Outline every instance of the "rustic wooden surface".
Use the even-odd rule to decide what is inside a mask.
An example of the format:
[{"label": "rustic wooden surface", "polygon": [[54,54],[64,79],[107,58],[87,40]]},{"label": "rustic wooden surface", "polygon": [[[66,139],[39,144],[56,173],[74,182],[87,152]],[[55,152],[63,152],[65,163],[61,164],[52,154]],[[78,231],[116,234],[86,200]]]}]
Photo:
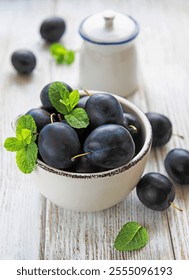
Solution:
[{"label": "rustic wooden surface", "polygon": [[[188,49],[189,43],[189,2],[185,0],[103,0],[99,1],[85,0],[12,0],[0,1],[0,122],[1,126],[0,135],[0,259],[95,259],[141,260],[162,259],[189,259],[189,186],[182,186],[176,185],[176,204],[183,209],[182,213],[170,207],[166,212],[154,212],[144,207],[138,200],[134,191],[122,202],[112,208],[96,213],[80,213],[64,210],[52,204],[39,194],[38,190],[28,177],[17,170],[15,163],[15,155],[4,150],[3,145],[5,138],[12,135],[11,122],[17,115],[39,105],[39,94],[43,86],[54,80],[64,80],[74,88],[78,88],[78,63],[79,53],[77,53],[76,62],[69,67],[56,65],[50,56],[47,45],[43,42],[39,34],[39,28],[41,21],[47,17],[55,14],[64,17],[67,23],[67,30],[62,40],[66,46],[75,49],[79,49],[81,42],[78,32],[78,25],[84,17],[107,8],[118,9],[135,17],[139,22],[141,29],[137,42],[137,46],[139,61],[140,86],[137,92],[128,98],[144,111],[155,111],[166,115],[172,120],[174,133],[184,135],[184,141],[174,135],[166,146],[160,149],[152,151],[145,172],[154,171],[166,174],[163,163],[166,153],[175,146],[189,149],[189,53]],[[132,220],[136,221],[145,226],[149,233],[150,240],[146,247],[140,250],[128,253],[117,252],[113,247],[114,240],[119,230],[123,224]],[[10,56],[13,51],[22,48],[28,48],[36,54],[38,61],[37,67],[30,77],[21,77],[16,74],[10,62]]]}]

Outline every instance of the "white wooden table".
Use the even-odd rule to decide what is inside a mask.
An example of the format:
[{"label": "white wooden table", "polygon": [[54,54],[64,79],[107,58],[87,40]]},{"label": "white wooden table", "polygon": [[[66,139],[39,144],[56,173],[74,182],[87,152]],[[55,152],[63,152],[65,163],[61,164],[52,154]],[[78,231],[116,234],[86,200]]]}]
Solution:
[{"label": "white wooden table", "polygon": [[[138,259],[142,260],[161,259],[189,259],[189,186],[182,186],[176,185],[176,198],[175,202],[184,212],[180,212],[171,207],[165,212],[155,212],[144,207],[139,201],[134,190],[124,201],[109,209],[95,213],[78,213],[62,209],[54,205],[41,196],[38,190],[28,176],[23,174],[15,166],[15,154],[6,152],[3,146],[5,138],[12,135],[11,121],[20,113],[39,106],[39,94],[44,85],[52,81],[59,80],[65,81],[74,88],[78,88],[78,66],[79,52],[74,64],[70,66],[57,66],[50,56],[48,48],[43,42],[39,34],[39,27],[42,20],[54,14],[62,16],[67,21],[67,30],[62,40],[67,47],[79,49],[81,42],[78,32],[78,26],[82,19],[88,15],[109,8],[125,12],[136,18],[140,25],[141,30],[137,43],[140,72],[140,83],[138,91],[128,98],[145,112],[154,111],[167,115],[172,120],[174,133],[184,135],[184,141],[174,135],[165,147],[152,151],[147,167],[145,172],[154,171],[166,174],[163,163],[164,158],[169,150],[175,147],[189,148],[189,46],[189,2],[185,0],[124,0],[95,0],[27,0],[0,0],[0,137],[0,259],[90,259],[99,260],[103,259],[112,260]],[[114,240],[122,225],[131,220],[136,221],[146,227],[149,233],[149,243],[141,250],[125,253],[116,251],[113,247]],[[36,54],[38,61],[37,67],[30,77],[21,77],[16,74],[10,62],[12,52],[21,48],[28,48]]]}]

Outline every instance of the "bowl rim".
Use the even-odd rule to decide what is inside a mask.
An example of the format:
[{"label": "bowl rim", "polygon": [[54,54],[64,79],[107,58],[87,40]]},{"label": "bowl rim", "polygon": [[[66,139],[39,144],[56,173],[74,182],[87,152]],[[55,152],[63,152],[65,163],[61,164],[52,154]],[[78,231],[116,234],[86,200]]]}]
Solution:
[{"label": "bowl rim", "polygon": [[[37,159],[37,167],[41,168],[46,171],[57,175],[72,178],[78,179],[82,179],[101,178],[114,176],[114,175],[122,173],[127,170],[134,166],[143,159],[143,158],[147,153],[151,147],[152,141],[152,129],[150,123],[145,114],[145,113],[134,104],[125,98],[111,93],[102,91],[88,90],[89,93],[93,95],[94,94],[102,93],[109,94],[113,95],[119,102],[127,107],[137,115],[142,121],[143,125],[145,129],[146,136],[144,142],[144,143],[140,151],[134,156],[130,162],[126,164],[116,168],[105,171],[100,172],[88,173],[79,173],[62,170],[52,167],[51,167],[39,159]],[[79,93],[83,96],[87,95],[86,94],[84,90],[79,90]]]}]

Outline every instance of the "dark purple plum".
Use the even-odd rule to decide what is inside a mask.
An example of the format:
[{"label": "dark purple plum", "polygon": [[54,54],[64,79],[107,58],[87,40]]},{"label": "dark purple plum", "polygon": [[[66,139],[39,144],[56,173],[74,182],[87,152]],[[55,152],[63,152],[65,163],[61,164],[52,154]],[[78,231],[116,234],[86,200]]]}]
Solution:
[{"label": "dark purple plum", "polygon": [[139,135],[141,130],[141,126],[140,122],[135,115],[134,115],[130,113],[123,113],[124,119],[124,125],[130,132],[134,138],[138,136],[136,135]]},{"label": "dark purple plum", "polygon": [[50,117],[50,113],[44,109],[40,108],[35,108],[30,110],[25,114],[27,114],[31,115],[34,119],[37,127],[37,132],[39,133],[43,127],[51,122]]},{"label": "dark purple plum", "polygon": [[48,42],[55,42],[59,41],[63,34],[64,34],[66,27],[65,20],[60,17],[55,16],[45,19],[41,24],[40,29],[40,33],[43,39],[44,39]]},{"label": "dark purple plum", "polygon": [[125,112],[123,113],[124,119],[124,124],[123,124],[125,128],[129,130],[129,132],[130,132],[135,144],[135,154],[136,154],[140,151],[142,147],[144,142],[142,132],[141,126],[140,122],[136,116],[131,113],[127,113]]},{"label": "dark purple plum", "polygon": [[85,109],[85,107],[86,103],[90,96],[81,96],[78,103],[76,107]]},{"label": "dark purple plum", "polygon": [[29,74],[33,71],[36,66],[36,58],[32,51],[26,50],[18,50],[12,53],[11,60],[12,64],[16,70],[19,74]]},{"label": "dark purple plum", "polygon": [[38,141],[38,147],[40,155],[43,161],[48,165],[55,168],[63,170],[70,167],[75,163],[70,159],[74,156],[80,152],[80,143],[77,134],[73,128],[66,124],[61,122],[52,123],[47,125],[43,128],[39,134]]},{"label": "dark purple plum", "polygon": [[174,187],[171,181],[165,176],[159,173],[153,172],[149,173],[148,173],[142,177],[136,187],[137,195],[139,199],[147,208],[158,211],[162,211],[167,209],[171,204],[174,200],[175,196],[175,192]]},{"label": "dark purple plum", "polygon": [[164,162],[165,166],[165,168],[170,178],[177,183],[182,185],[187,184],[189,184],[189,151],[181,148],[174,148],[176,149],[172,149],[167,155]]},{"label": "dark purple plum", "polygon": [[165,116],[161,114],[153,112],[147,112],[146,115],[152,127],[152,134],[153,138],[152,143],[152,147],[159,147],[163,146],[168,143],[171,137],[172,133],[172,124],[170,120]]},{"label": "dark purple plum", "polygon": [[122,107],[115,97],[112,95],[104,93],[100,93],[90,96],[86,103],[85,108],[85,109],[88,114],[90,121],[91,126],[94,127],[94,128],[104,124],[120,124],[122,125],[124,121],[123,115],[123,111]]},{"label": "dark purple plum", "polygon": [[[56,112],[56,110],[51,103],[48,95],[48,91],[50,86],[53,82],[50,83],[43,87],[43,88],[40,94],[40,98],[43,108],[50,112],[51,113]],[[72,93],[72,88],[67,84],[63,82],[61,83],[66,86],[70,93],[71,91]]]},{"label": "dark purple plum", "polygon": [[84,152],[88,153],[86,156],[90,162],[94,165],[100,166],[106,169],[110,169],[114,168],[119,167],[126,164],[133,158],[135,151],[135,146],[132,138],[130,134],[127,129],[120,125],[114,124],[105,124],[107,125],[102,125],[93,130],[89,135],[86,140],[84,144]]},{"label": "dark purple plum", "polygon": [[105,171],[103,168],[92,164],[87,158],[86,156],[81,156],[83,157],[79,157],[76,161],[76,163],[73,167],[71,171],[73,172],[80,173],[93,173]]}]

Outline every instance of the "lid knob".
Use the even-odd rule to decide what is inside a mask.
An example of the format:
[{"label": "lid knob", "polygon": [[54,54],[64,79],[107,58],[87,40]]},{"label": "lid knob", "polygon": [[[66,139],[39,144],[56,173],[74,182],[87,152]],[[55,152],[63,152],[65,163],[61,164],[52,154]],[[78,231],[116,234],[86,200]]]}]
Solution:
[{"label": "lid knob", "polygon": [[105,27],[108,28],[112,28],[113,24],[113,21],[115,17],[115,15],[114,11],[110,10],[106,10],[105,12],[104,10],[103,17],[105,21]]}]

